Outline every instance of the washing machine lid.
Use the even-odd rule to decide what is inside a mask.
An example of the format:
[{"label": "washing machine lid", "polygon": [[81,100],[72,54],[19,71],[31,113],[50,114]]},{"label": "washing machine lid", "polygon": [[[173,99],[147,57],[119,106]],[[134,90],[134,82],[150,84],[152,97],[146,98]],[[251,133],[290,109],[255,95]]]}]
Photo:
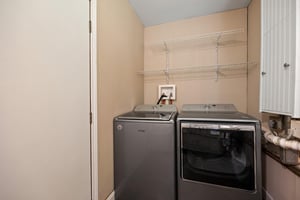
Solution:
[{"label": "washing machine lid", "polygon": [[171,120],[171,119],[174,114],[173,112],[146,112],[136,111],[132,111],[119,116],[118,118],[120,119],[135,120],[150,120],[163,121],[167,121]]},{"label": "washing machine lid", "polygon": [[145,105],[139,105],[134,108],[133,111],[118,116],[118,119],[135,120],[148,120],[165,121],[169,121],[174,118],[175,115],[176,117],[177,109],[175,105],[166,105],[162,104],[158,105],[154,104],[147,104]]},{"label": "washing machine lid", "polygon": [[134,108],[134,111],[137,112],[171,112],[169,113],[173,112],[177,112],[177,109],[175,105],[162,104],[156,105],[158,104],[146,104],[142,105],[139,105]]}]

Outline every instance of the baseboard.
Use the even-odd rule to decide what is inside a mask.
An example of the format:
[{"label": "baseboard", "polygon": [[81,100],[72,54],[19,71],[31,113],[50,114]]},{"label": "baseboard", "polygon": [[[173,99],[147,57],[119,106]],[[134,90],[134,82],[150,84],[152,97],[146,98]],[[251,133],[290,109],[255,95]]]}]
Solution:
[{"label": "baseboard", "polygon": [[[115,200],[115,195],[114,190],[107,198],[106,200]],[[272,200],[273,200],[273,199],[272,198]]]},{"label": "baseboard", "polygon": [[263,198],[265,200],[274,200],[274,199],[268,192],[265,188],[262,188]]}]

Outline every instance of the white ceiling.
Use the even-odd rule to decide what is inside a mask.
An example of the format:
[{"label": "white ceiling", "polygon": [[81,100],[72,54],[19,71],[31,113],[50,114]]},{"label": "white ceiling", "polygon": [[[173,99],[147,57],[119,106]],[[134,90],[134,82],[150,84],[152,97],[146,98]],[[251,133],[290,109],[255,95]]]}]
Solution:
[{"label": "white ceiling", "polygon": [[143,23],[145,27],[164,23],[193,17],[206,15],[219,12],[241,8],[247,7],[252,0],[129,0],[130,3]]}]

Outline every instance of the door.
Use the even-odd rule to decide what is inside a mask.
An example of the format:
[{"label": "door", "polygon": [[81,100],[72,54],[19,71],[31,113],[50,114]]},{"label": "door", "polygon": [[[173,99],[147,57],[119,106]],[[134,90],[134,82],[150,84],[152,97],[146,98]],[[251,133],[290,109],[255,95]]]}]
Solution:
[{"label": "door", "polygon": [[1,0],[0,11],[0,112],[0,200],[86,200],[91,199],[90,154],[90,133],[89,114],[90,110],[89,83],[89,1],[75,0],[29,0],[25,1],[17,0]]}]

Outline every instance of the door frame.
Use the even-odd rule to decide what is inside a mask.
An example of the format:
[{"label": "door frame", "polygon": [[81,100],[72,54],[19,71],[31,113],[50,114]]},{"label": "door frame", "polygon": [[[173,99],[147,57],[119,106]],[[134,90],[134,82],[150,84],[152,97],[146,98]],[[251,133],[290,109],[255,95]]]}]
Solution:
[{"label": "door frame", "polygon": [[92,119],[91,128],[91,148],[90,146],[91,152],[91,200],[98,200],[98,142],[97,111],[97,54],[97,0],[90,0],[90,23],[91,28],[90,35],[90,87],[91,112],[91,121]]}]

